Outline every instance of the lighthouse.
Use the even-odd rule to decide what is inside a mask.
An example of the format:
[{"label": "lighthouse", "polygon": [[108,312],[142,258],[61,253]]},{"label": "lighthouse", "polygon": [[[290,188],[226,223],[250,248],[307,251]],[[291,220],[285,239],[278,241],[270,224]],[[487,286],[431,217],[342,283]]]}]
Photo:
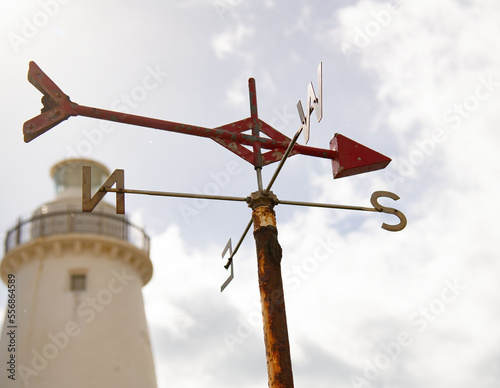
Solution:
[{"label": "lighthouse", "polygon": [[133,224],[124,216],[116,215],[114,206],[102,200],[92,213],[82,213],[82,166],[91,166],[93,192],[97,191],[109,174],[108,168],[97,162],[84,159],[69,159],[56,164],[50,169],[56,190],[56,199],[42,205],[34,211],[29,219],[21,220],[7,232],[4,249],[5,253],[0,266],[1,278],[7,286],[8,296],[5,317],[0,340],[0,386],[47,388],[60,387],[157,388],[152,352],[141,289],[152,278],[152,265],[149,255],[149,237],[142,229]]}]

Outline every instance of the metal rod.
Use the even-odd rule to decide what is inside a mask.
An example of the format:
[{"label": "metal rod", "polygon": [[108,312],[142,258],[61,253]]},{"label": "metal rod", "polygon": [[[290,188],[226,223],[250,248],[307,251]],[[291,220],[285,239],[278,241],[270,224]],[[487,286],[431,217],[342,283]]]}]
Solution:
[{"label": "metal rod", "polygon": [[[133,125],[179,133],[211,138],[218,138],[230,140],[246,145],[252,146],[257,143],[263,148],[272,150],[275,149],[286,149],[289,145],[289,141],[280,141],[269,138],[244,134],[239,132],[233,132],[220,128],[207,128],[146,117],[117,112],[96,108],[88,107],[71,102],[73,115],[77,115]],[[297,144],[294,149],[301,154],[334,160],[337,155],[337,151],[310,147]]]},{"label": "metal rod", "polygon": [[188,198],[195,198],[204,199],[217,200],[234,201],[247,202],[247,198],[243,197],[222,196],[208,195],[201,194],[179,193],[169,192],[151,191],[128,189],[121,189],[105,188],[101,188],[100,191],[120,193],[131,194],[139,194],[157,196],[177,197]]},{"label": "metal rod", "polygon": [[[143,190],[125,189],[105,188],[101,188],[100,191],[109,192],[129,194],[139,194],[157,196],[159,196],[204,199],[243,202],[248,202],[250,198],[246,197],[218,196],[201,194],[181,193],[171,192],[151,191]],[[322,203],[304,202],[298,201],[278,200],[278,203],[284,205],[292,205],[308,207],[330,208],[334,209],[355,210],[362,211],[381,212],[375,208],[358,206],[343,205]],[[233,257],[241,244],[242,238],[233,252]],[[252,223],[251,220],[245,231],[243,239]]]},{"label": "metal rod", "polygon": [[265,191],[266,193],[269,192],[276,179],[282,168],[286,160],[290,154],[296,142],[302,131],[302,125],[299,130],[296,133],[293,138],[290,142],[281,160],[267,187]]},{"label": "metal rod", "polygon": [[278,200],[278,204],[288,205],[305,206],[309,207],[332,208],[336,209],[355,210],[364,211],[381,212],[375,208],[357,206],[341,205],[321,203],[302,202],[294,201],[288,201]]},{"label": "metal rod", "polygon": [[262,168],[260,167],[255,169],[257,174],[257,178],[258,188],[259,191],[262,191],[263,187],[262,172]]}]

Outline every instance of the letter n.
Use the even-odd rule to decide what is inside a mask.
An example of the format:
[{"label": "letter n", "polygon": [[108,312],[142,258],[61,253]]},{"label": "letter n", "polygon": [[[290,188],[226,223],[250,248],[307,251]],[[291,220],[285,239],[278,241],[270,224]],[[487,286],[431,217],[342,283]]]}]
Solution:
[{"label": "letter n", "polygon": [[91,196],[91,188],[92,184],[91,173],[91,166],[82,166],[82,173],[83,180],[82,185],[82,212],[91,212],[103,198],[109,189],[116,183],[116,189],[118,190],[116,193],[116,214],[125,214],[124,193],[124,170],[120,169],[116,169],[109,177],[101,187],[95,194],[94,196]]}]

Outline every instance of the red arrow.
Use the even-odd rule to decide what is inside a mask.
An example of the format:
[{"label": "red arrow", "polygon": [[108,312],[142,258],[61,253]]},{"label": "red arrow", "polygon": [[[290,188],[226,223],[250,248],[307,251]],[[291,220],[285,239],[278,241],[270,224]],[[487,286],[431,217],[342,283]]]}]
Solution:
[{"label": "red arrow", "polygon": [[[29,65],[28,79],[43,95],[42,100],[43,106],[41,114],[25,122],[23,128],[25,142],[29,142],[71,116],[82,116],[168,131],[210,138],[254,165],[256,163],[255,150],[261,148],[271,150],[262,154],[262,164],[266,165],[281,160],[285,151],[290,143],[290,139],[257,117],[256,109],[252,104],[252,116],[242,120],[215,128],[207,128],[118,112],[89,107],[72,102],[66,94],[32,61]],[[385,167],[390,159],[382,156],[388,162],[382,165],[378,159],[373,163],[374,159],[365,150],[373,151],[357,143],[342,136],[346,141],[342,141],[341,149],[337,146],[329,150],[295,144],[290,155],[300,154],[323,158],[331,159],[334,166],[334,178],[375,170]],[[361,157],[366,163],[362,164],[352,162],[348,155],[353,155],[354,159]],[[257,136],[253,134],[263,132],[267,137]],[[253,146],[253,151],[244,146]],[[335,173],[335,165],[340,166]],[[254,130],[257,124],[260,131]],[[251,131],[252,135],[242,132]],[[357,155],[358,150],[361,154]]]}]

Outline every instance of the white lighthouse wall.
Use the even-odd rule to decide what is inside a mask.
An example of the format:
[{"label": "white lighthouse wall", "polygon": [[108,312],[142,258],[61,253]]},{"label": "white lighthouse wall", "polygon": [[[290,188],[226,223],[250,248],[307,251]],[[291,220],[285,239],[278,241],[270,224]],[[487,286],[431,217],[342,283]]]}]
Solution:
[{"label": "white lighthouse wall", "polygon": [[[22,264],[15,268],[16,284],[16,381],[8,385],[12,387],[32,386],[38,388],[51,388],[55,386],[81,388],[104,386],[122,388],[156,388],[154,368],[141,291],[144,281],[136,270],[133,255],[124,256],[121,250],[96,238],[96,241],[74,241],[69,244],[55,242],[47,248],[30,251],[29,258],[22,251],[25,247],[19,247],[13,254]],[[86,289],[82,291],[71,291],[71,277],[73,273],[86,274]],[[1,350],[8,348],[7,319],[2,330]],[[0,354],[0,365],[7,365],[9,353],[3,350]],[[0,381],[6,382],[9,372],[3,366],[0,371]]]}]

